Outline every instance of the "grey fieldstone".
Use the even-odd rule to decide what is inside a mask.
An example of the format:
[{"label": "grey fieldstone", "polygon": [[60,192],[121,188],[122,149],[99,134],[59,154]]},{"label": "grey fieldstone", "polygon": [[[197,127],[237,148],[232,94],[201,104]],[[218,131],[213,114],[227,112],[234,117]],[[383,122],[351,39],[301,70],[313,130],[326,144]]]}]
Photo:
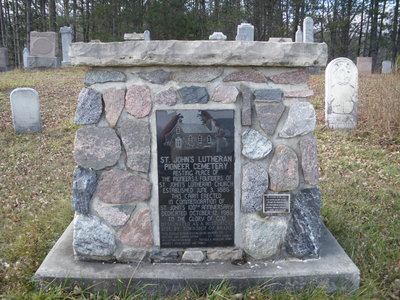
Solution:
[{"label": "grey fieldstone", "polygon": [[81,167],[90,169],[98,170],[115,165],[117,162],[121,154],[121,143],[119,138],[113,129],[109,128],[102,128],[91,126],[80,128],[76,133],[74,153],[75,162]]},{"label": "grey fieldstone", "polygon": [[275,152],[269,167],[270,189],[277,192],[288,191],[293,190],[297,188],[299,184],[298,159],[296,153],[290,147],[283,145],[279,145],[275,148]]},{"label": "grey fieldstone", "polygon": [[288,216],[272,216],[264,219],[256,214],[244,214],[242,217],[242,233],[244,241],[244,251],[253,258],[257,260],[270,258],[278,254],[280,251],[281,246],[284,242],[289,223]]},{"label": "grey fieldstone", "polygon": [[243,260],[243,250],[239,249],[209,249],[211,250],[207,250],[207,259],[210,261],[229,261],[234,262]]},{"label": "grey fieldstone", "polygon": [[94,192],[95,192],[97,185],[97,175],[95,171],[87,169],[82,168],[78,166],[74,169],[73,175],[74,181],[73,179],[72,196],[72,206],[74,210],[80,213],[85,215],[89,213],[89,204]]},{"label": "grey fieldstone", "polygon": [[289,138],[297,136],[305,135],[315,130],[316,122],[316,118],[315,111],[313,105],[307,102],[296,102],[290,107],[289,111],[288,116],[281,131],[280,130],[279,136],[285,138]]},{"label": "grey fieldstone", "polygon": [[307,82],[309,78],[309,73],[305,70],[297,70],[295,71],[285,72],[283,73],[271,76],[270,79],[273,82],[277,84],[302,84],[307,83]]},{"label": "grey fieldstone", "polygon": [[251,70],[245,70],[234,72],[225,77],[223,81],[226,82],[232,82],[230,81],[236,82],[241,81],[245,81],[257,83],[265,83],[267,82],[267,78],[260,72],[256,70],[253,70],[249,69]]},{"label": "grey fieldstone", "polygon": [[209,100],[209,95],[206,88],[205,87],[191,86],[189,87],[185,87],[178,90],[179,93],[182,99],[184,104],[188,104],[201,103],[203,104],[208,102]]},{"label": "grey fieldstone", "polygon": [[99,201],[94,206],[94,210],[98,215],[102,219],[103,219],[106,224],[112,226],[122,226],[126,224],[130,217],[136,205],[108,205],[103,203]]},{"label": "grey fieldstone", "polygon": [[149,172],[150,162],[151,136],[149,127],[149,123],[145,121],[133,120],[125,120],[120,129],[121,138],[127,154],[127,167],[134,171],[145,172]]},{"label": "grey fieldstone", "polygon": [[317,143],[315,137],[307,138],[299,141],[299,146],[301,154],[301,162],[305,183],[312,185],[317,185],[319,182],[319,171],[318,167],[317,148]]},{"label": "grey fieldstone", "polygon": [[148,253],[148,251],[134,248],[135,249],[129,248],[124,248],[122,249],[116,253],[116,258],[119,262],[126,263],[139,263],[145,261]]},{"label": "grey fieldstone", "polygon": [[152,106],[152,102],[150,88],[147,86],[141,86],[135,85],[130,87],[129,87],[126,93],[125,100],[126,98],[125,104],[125,108],[127,112],[136,118],[142,118],[146,116],[150,113]]},{"label": "grey fieldstone", "polygon": [[153,245],[153,235],[151,217],[151,211],[147,208],[142,207],[135,209],[134,213],[131,218],[127,225],[123,228],[120,235],[120,239],[122,243],[133,247],[140,248],[151,248]]},{"label": "grey fieldstone", "polygon": [[116,71],[100,70],[92,69],[87,72],[85,76],[85,82],[84,80],[85,85],[92,85],[97,83],[114,82],[125,82],[126,80],[126,75],[122,72]]},{"label": "grey fieldstone", "polygon": [[154,250],[150,252],[150,256],[149,257],[152,263],[175,263],[180,261],[181,252],[179,252],[175,250]]},{"label": "grey fieldstone", "polygon": [[176,91],[174,88],[170,88],[167,90],[165,90],[158,93],[154,96],[154,102],[158,104],[163,104],[171,106],[175,105],[177,101],[177,96]]},{"label": "grey fieldstone", "polygon": [[285,109],[285,106],[281,103],[256,103],[256,111],[258,119],[260,123],[261,128],[269,135],[273,135],[277,126],[278,123]]},{"label": "grey fieldstone", "polygon": [[139,77],[152,83],[157,84],[164,84],[169,81],[171,80],[171,72],[168,72],[161,69],[159,69],[154,71],[148,72],[140,72],[138,73]]},{"label": "grey fieldstone", "polygon": [[118,89],[113,88],[103,91],[103,98],[105,106],[105,117],[110,127],[114,128],[116,125],[123,109],[125,104],[125,93],[126,93],[125,89]]},{"label": "grey fieldstone", "polygon": [[151,185],[148,180],[126,171],[114,169],[103,172],[99,181],[97,190],[97,194],[100,200],[106,203],[121,204],[137,201],[144,201],[150,199]]},{"label": "grey fieldstone", "polygon": [[255,99],[255,101],[261,102],[268,101],[281,101],[283,97],[283,91],[280,89],[260,89],[254,91]]},{"label": "grey fieldstone", "polygon": [[174,72],[173,76],[173,80],[179,82],[209,82],[217,78],[222,75],[223,71],[223,68],[218,67],[214,68],[213,67],[209,68],[198,67],[194,68],[185,68],[181,70]]},{"label": "grey fieldstone", "polygon": [[299,194],[297,194],[294,201],[292,217],[287,236],[286,245],[286,250],[289,255],[301,258],[316,258],[319,256],[319,252],[321,245],[321,230],[322,222],[320,219],[320,215],[321,197],[319,188],[315,188],[305,189],[301,190]]},{"label": "grey fieldstone", "polygon": [[212,101],[216,102],[225,103],[232,103],[236,102],[239,92],[237,88],[233,86],[223,85],[218,85],[214,90],[214,92],[212,96]]},{"label": "grey fieldstone", "polygon": [[240,91],[242,95],[241,117],[241,121],[243,126],[251,126],[252,124],[252,104],[254,97],[253,93],[249,87],[241,83],[240,87]]},{"label": "grey fieldstone", "polygon": [[262,207],[263,195],[268,189],[268,173],[260,164],[254,163],[248,163],[243,166],[242,187],[242,191],[241,208],[242,212],[262,212]]},{"label": "grey fieldstone", "polygon": [[74,254],[83,256],[98,257],[111,257],[116,249],[116,245],[113,230],[101,222],[97,216],[91,216],[77,215],[74,220],[73,246]]},{"label": "grey fieldstone", "polygon": [[271,141],[262,135],[258,131],[251,129],[246,129],[242,134],[242,154],[246,157],[255,160],[265,158],[271,151],[273,146]]},{"label": "grey fieldstone", "polygon": [[284,97],[289,98],[305,98],[313,96],[314,94],[313,90],[307,89],[308,90],[303,90],[289,91],[285,91],[284,93]]},{"label": "grey fieldstone", "polygon": [[75,123],[78,125],[85,125],[96,124],[99,120],[103,111],[103,106],[102,97],[101,93],[98,92],[93,89],[89,88],[83,88],[80,93],[78,98],[77,107],[75,115]]},{"label": "grey fieldstone", "polygon": [[205,260],[205,255],[203,251],[197,250],[188,250],[184,252],[182,256],[182,262],[191,263],[199,263]]}]

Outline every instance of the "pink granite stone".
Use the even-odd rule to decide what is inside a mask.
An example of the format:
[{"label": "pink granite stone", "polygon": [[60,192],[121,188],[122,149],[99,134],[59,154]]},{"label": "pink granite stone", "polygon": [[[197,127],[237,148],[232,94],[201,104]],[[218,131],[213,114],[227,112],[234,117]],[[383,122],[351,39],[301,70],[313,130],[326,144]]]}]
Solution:
[{"label": "pink granite stone", "polygon": [[146,116],[150,113],[152,106],[152,101],[149,87],[145,86],[135,86],[135,85],[128,88],[126,95],[126,100],[125,107],[127,112],[133,116],[137,118],[142,118]]},{"label": "pink granite stone", "polygon": [[226,77],[225,77],[223,81],[226,82],[235,81],[246,81],[258,83],[265,83],[267,82],[267,78],[260,72],[255,70],[242,70],[244,71],[240,71],[232,73]]},{"label": "pink granite stone", "polygon": [[110,88],[112,89],[108,89],[103,92],[103,98],[105,105],[105,117],[110,127],[114,128],[116,125],[123,109],[125,104],[125,89],[120,89]]},{"label": "pink granite stone", "polygon": [[221,85],[219,86],[218,86],[214,89],[214,93],[212,97],[212,101],[216,102],[225,103],[234,103],[237,99],[239,92],[237,88],[233,86]]},{"label": "pink granite stone", "polygon": [[153,237],[151,217],[151,213],[149,209],[145,208],[141,208],[134,212],[133,216],[129,222],[122,230],[120,237],[122,243],[133,247],[142,248],[151,248],[153,245]]},{"label": "pink granite stone", "polygon": [[120,204],[125,203],[129,203],[135,201],[144,201],[150,198],[150,192],[151,186],[148,180],[132,174],[130,172],[119,170],[113,169],[115,170],[106,171],[102,173],[99,183],[98,182],[97,194],[100,200],[106,203]]},{"label": "pink granite stone", "polygon": [[163,104],[171,106],[175,105],[177,101],[177,97],[176,90],[172,88],[160,92],[155,95],[154,101],[159,104]]},{"label": "pink granite stone", "polygon": [[309,74],[306,70],[296,70],[298,71],[293,71],[280,74],[272,76],[270,78],[274,83],[279,84],[300,84],[308,82]]},{"label": "pink granite stone", "polygon": [[275,153],[273,157],[269,167],[270,185],[270,189],[277,192],[289,191],[297,188],[299,184],[298,159],[296,154],[290,147],[283,145],[278,145],[275,150]]},{"label": "pink granite stone", "polygon": [[312,185],[317,185],[319,182],[319,173],[317,155],[317,143],[314,137],[310,138],[306,138],[300,141],[299,143],[301,155],[301,163],[303,171],[305,183]]},{"label": "pink granite stone", "polygon": [[289,98],[305,98],[313,96],[314,94],[313,90],[307,89],[308,90],[303,90],[289,91],[285,91],[284,93],[284,97]]},{"label": "pink granite stone", "polygon": [[242,260],[243,258],[243,250],[237,249],[212,249],[207,251],[207,256],[208,260],[213,261],[235,261]]}]

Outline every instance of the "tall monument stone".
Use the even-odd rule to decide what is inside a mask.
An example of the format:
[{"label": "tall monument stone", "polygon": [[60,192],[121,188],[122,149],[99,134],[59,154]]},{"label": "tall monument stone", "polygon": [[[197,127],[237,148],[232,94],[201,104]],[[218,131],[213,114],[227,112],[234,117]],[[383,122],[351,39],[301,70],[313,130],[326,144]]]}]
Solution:
[{"label": "tall monument stone", "polygon": [[62,60],[61,64],[64,66],[68,66],[71,65],[71,61],[68,53],[70,44],[72,43],[72,28],[70,27],[65,26],[60,28],[61,37],[62,47]]},{"label": "tall monument stone", "polygon": [[351,60],[347,58],[338,58],[331,61],[328,65],[325,72],[325,118],[327,126],[332,129],[354,129],[357,124],[357,112],[358,90],[358,73],[357,68]]},{"label": "tall monument stone", "polygon": [[314,36],[313,31],[314,23],[312,18],[310,17],[306,17],[303,22],[303,42],[306,43],[313,43],[314,41]]}]

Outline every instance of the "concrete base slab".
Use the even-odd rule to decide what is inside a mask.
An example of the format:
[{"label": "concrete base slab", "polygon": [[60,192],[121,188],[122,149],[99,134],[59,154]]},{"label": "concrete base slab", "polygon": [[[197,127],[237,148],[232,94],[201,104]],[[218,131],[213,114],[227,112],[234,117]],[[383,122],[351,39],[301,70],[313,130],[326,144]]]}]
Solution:
[{"label": "concrete base slab", "polygon": [[27,59],[27,69],[55,69],[60,67],[60,58],[56,57],[46,57],[28,56]]},{"label": "concrete base slab", "polygon": [[299,289],[309,286],[321,286],[330,293],[338,291],[352,292],[359,288],[360,274],[359,270],[330,233],[324,226],[323,231],[321,254],[320,259],[306,260],[257,261],[241,265],[233,265],[229,263],[155,263],[127,264],[75,261],[72,248],[72,240],[73,228],[71,223],[64,233],[49,253],[36,273],[34,277],[41,287],[59,284],[72,288],[76,285],[87,288],[92,291],[106,291],[110,293],[121,291],[138,289],[146,285],[144,291],[160,295],[176,293],[189,286],[203,292],[210,285],[219,284],[222,280],[226,280],[239,290],[243,290],[261,284],[267,284],[271,290],[288,290]]}]

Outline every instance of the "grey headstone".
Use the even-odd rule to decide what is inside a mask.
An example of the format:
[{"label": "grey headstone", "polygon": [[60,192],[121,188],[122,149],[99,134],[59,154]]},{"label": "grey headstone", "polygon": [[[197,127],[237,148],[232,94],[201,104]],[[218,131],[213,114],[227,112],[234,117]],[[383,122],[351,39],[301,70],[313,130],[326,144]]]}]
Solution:
[{"label": "grey headstone", "polygon": [[75,255],[82,256],[89,256],[101,257],[102,260],[106,257],[111,257],[116,249],[116,245],[113,230],[103,223],[102,223],[98,217],[94,216],[77,215],[74,220],[73,249]]},{"label": "grey headstone", "polygon": [[325,121],[327,126],[332,129],[354,129],[357,125],[357,113],[358,91],[358,73],[357,68],[352,61],[347,58],[338,58],[331,61],[328,65],[325,71]]},{"label": "grey headstone", "polygon": [[68,66],[71,65],[71,59],[70,59],[68,51],[69,51],[69,47],[72,42],[73,37],[72,32],[73,34],[72,28],[67,26],[65,26],[60,28],[61,37],[62,47],[62,60],[61,64],[64,66]]},{"label": "grey headstone", "polygon": [[227,38],[228,37],[221,32],[214,32],[213,34],[209,36],[209,40],[226,40]]},{"label": "grey headstone", "polygon": [[95,171],[77,166],[74,170],[73,176],[74,178],[72,190],[72,206],[74,210],[85,215],[89,213],[89,204],[94,192],[95,192],[97,184],[97,176]]},{"label": "grey headstone", "polygon": [[185,87],[178,90],[178,92],[180,95],[182,99],[184,104],[188,104],[201,103],[203,104],[208,102],[209,100],[209,95],[206,88],[205,87],[191,86],[189,87]]},{"label": "grey headstone", "polygon": [[149,30],[145,30],[144,33],[144,40],[146,41],[150,41],[151,39],[151,35]]},{"label": "grey headstone", "polygon": [[371,74],[372,72],[372,57],[357,57],[357,65],[358,73],[361,74]]},{"label": "grey headstone", "polygon": [[303,41],[303,31],[301,30],[301,26],[298,26],[298,28],[295,34],[295,42],[298,43],[302,43]]},{"label": "grey headstone", "polygon": [[47,57],[51,58],[58,57],[59,52],[58,43],[58,34],[55,32],[41,32],[32,31],[30,34],[30,55],[33,56],[43,57]]},{"label": "grey headstone", "polygon": [[299,194],[295,198],[293,206],[292,220],[291,220],[286,240],[286,250],[289,255],[301,258],[316,258],[319,256],[322,223],[320,219],[320,215],[321,197],[319,188],[302,189]]},{"label": "grey headstone", "polygon": [[248,23],[240,23],[242,24],[238,25],[237,30],[236,40],[239,41],[254,41],[254,26]]},{"label": "grey headstone", "polygon": [[24,69],[27,69],[28,67],[28,56],[30,56],[30,54],[29,49],[25,47],[23,50],[23,63]]},{"label": "grey headstone", "polygon": [[126,80],[126,75],[122,72],[116,71],[100,70],[90,69],[85,75],[85,82],[84,82],[87,86],[98,83],[113,82],[125,82]]},{"label": "grey headstone", "polygon": [[314,23],[312,18],[310,17],[306,17],[303,22],[303,42],[306,43],[313,43],[314,41],[314,31],[313,33],[314,27]]},{"label": "grey headstone", "polygon": [[261,89],[259,90],[255,90],[254,93],[255,97],[255,101],[260,102],[271,101],[281,101],[283,97],[283,91],[280,89]]},{"label": "grey headstone", "polygon": [[0,71],[6,71],[8,68],[8,49],[6,48],[1,47],[0,50]]},{"label": "grey headstone", "polygon": [[41,131],[41,125],[40,108],[39,95],[37,91],[33,89],[29,88],[17,88],[12,91],[10,95],[10,100],[11,104],[12,114],[14,129],[16,133],[20,133],[37,132]]},{"label": "grey headstone", "polygon": [[392,65],[391,61],[387,60],[386,60],[382,62],[382,72],[380,73],[384,74],[388,74],[392,72]]},{"label": "grey headstone", "polygon": [[103,111],[103,106],[102,97],[101,93],[98,92],[93,89],[89,88],[83,88],[80,93],[78,99],[77,105],[77,109],[75,115],[75,123],[79,125],[85,125],[94,124],[98,122]]}]

